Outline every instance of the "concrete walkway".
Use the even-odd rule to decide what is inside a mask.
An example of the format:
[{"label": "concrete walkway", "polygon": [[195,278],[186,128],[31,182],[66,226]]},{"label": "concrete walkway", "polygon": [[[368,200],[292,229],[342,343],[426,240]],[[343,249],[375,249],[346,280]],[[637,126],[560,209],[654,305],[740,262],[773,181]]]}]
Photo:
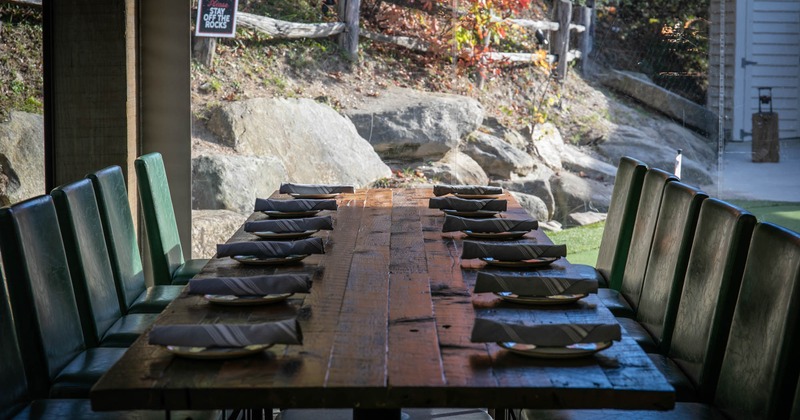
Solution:
[{"label": "concrete walkway", "polygon": [[723,199],[743,199],[794,202],[800,202],[800,140],[781,140],[780,145],[780,161],[776,163],[755,163],[751,161],[752,142],[733,142],[726,144],[719,179],[719,188],[715,195],[713,191],[708,192]]}]

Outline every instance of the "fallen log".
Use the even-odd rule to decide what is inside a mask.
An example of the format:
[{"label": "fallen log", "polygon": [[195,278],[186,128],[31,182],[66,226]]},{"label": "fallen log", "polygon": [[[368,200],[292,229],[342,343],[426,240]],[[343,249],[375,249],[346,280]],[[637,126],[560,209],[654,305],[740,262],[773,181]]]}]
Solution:
[{"label": "fallen log", "polygon": [[322,38],[338,34],[344,32],[345,28],[345,24],[340,22],[311,24],[288,22],[243,12],[237,12],[237,24],[247,28],[251,28],[268,34],[277,38],[286,38],[290,39],[303,38]]},{"label": "fallen log", "polygon": [[401,36],[393,36],[370,32],[361,30],[360,34],[366,38],[376,41],[390,43],[416,51],[423,52],[427,52],[430,46],[425,42],[416,38]]}]

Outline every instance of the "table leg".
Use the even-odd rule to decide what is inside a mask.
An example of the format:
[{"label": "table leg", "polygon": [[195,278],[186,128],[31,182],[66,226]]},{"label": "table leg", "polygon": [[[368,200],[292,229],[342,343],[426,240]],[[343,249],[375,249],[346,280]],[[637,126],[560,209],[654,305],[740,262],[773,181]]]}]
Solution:
[{"label": "table leg", "polygon": [[353,409],[353,420],[400,420],[402,415],[401,413],[401,409]]}]

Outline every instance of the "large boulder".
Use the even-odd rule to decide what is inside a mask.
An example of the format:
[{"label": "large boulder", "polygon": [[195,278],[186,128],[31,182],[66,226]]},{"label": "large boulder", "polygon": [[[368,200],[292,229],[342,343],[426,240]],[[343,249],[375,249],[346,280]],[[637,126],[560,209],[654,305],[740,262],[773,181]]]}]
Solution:
[{"label": "large boulder", "polygon": [[212,258],[216,253],[216,244],[225,243],[237,230],[249,216],[228,210],[194,210],[192,214],[192,258],[196,259],[203,258]]},{"label": "large boulder", "polygon": [[532,170],[535,164],[534,160],[525,152],[513,146],[507,142],[490,134],[477,131],[468,136],[463,146],[464,153],[468,155],[478,163],[488,175],[504,179],[510,178],[514,174],[522,176],[529,174]]},{"label": "large boulder", "polygon": [[561,153],[564,143],[559,131],[552,123],[538,124],[535,128],[532,136],[533,142],[533,149],[536,156],[550,168],[557,171],[562,169]]},{"label": "large boulder", "polygon": [[713,184],[714,180],[713,174],[716,158],[713,151],[701,137],[696,134],[673,123],[664,123],[654,122],[649,126],[641,126],[637,127],[622,125],[618,126],[605,141],[597,144],[597,151],[610,160],[616,162],[623,156],[627,155],[640,160],[652,167],[661,168],[671,173],[674,169],[674,165],[677,149],[681,149],[683,153],[682,162],[682,180],[691,184],[703,186]]},{"label": "large boulder", "polygon": [[416,169],[421,172],[429,179],[435,182],[451,184],[480,185],[486,185],[490,181],[487,175],[478,163],[469,156],[456,150],[452,150],[439,160],[426,165],[420,166]]},{"label": "large boulder", "polygon": [[7,122],[0,124],[0,206],[18,202],[45,192],[44,169],[44,123],[42,115],[12,111]]},{"label": "large boulder", "polygon": [[352,120],[361,136],[366,139],[383,158],[413,159],[417,158],[435,160],[444,156],[446,152],[456,147],[461,138],[477,129],[481,125],[484,115],[483,107],[476,99],[458,95],[423,92],[409,89],[391,88],[381,95],[366,101],[356,109],[347,110],[346,115]]},{"label": "large boulder", "polygon": [[209,153],[196,156],[192,160],[192,209],[227,209],[245,213],[253,210],[254,201],[258,197],[267,197],[277,190],[282,182],[287,179],[287,173],[280,160],[276,158]]},{"label": "large boulder", "polygon": [[551,213],[544,201],[537,196],[518,192],[513,192],[512,190],[511,194],[519,203],[521,207],[527,211],[532,217],[541,222],[547,221],[551,218]]},{"label": "large boulder", "polygon": [[569,172],[563,171],[550,179],[550,184],[556,203],[556,210],[555,219],[564,223],[567,219],[568,215],[572,213],[589,211],[598,212],[608,212],[613,185],[601,182],[588,178],[583,178]]},{"label": "large boulder", "polygon": [[525,177],[514,177],[508,180],[493,181],[492,184],[502,187],[512,192],[522,193],[534,196],[543,202],[547,211],[547,217],[540,220],[548,220],[552,218],[556,211],[556,202],[550,184],[549,179],[555,175],[553,171],[543,165],[539,165],[534,173],[529,174]]},{"label": "large boulder", "polygon": [[360,136],[351,122],[328,106],[308,99],[259,98],[225,104],[214,111],[208,123],[208,128],[219,137],[222,144],[230,147],[240,154],[263,157],[270,156],[277,158],[286,170],[287,177],[285,181],[304,183],[340,183],[364,186],[379,178],[390,176],[391,170],[381,160],[369,144]]}]

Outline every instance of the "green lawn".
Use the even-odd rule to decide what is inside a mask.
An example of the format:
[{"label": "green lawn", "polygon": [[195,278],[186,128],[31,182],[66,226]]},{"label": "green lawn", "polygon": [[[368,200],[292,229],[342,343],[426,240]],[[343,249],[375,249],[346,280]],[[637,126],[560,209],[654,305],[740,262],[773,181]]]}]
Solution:
[{"label": "green lawn", "polygon": [[[548,236],[557,244],[567,243],[569,261],[573,263],[595,265],[605,222],[590,225],[565,229],[559,232],[549,232]],[[772,222],[800,233],[800,203],[758,201],[736,200],[730,200],[730,202],[751,212],[761,221]]]}]

